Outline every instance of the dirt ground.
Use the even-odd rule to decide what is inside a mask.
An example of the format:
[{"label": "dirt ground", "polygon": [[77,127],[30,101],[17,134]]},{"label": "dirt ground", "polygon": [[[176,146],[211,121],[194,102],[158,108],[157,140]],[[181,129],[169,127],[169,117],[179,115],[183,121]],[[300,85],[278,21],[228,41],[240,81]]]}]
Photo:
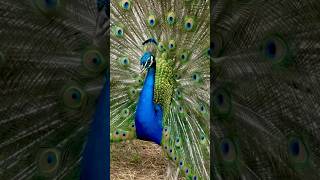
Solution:
[{"label": "dirt ground", "polygon": [[168,163],[167,159],[163,153],[160,146],[146,141],[135,140],[133,141],[117,143],[113,143],[110,150],[111,152],[110,172],[112,180],[161,180],[166,179],[166,172]]}]

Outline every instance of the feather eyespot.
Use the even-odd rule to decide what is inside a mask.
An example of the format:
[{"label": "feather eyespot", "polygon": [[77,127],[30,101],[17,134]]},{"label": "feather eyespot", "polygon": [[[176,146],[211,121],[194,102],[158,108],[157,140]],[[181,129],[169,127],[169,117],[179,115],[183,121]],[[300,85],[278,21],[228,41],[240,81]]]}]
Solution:
[{"label": "feather eyespot", "polygon": [[236,160],[237,158],[237,152],[234,142],[229,139],[223,139],[220,144],[220,153],[222,157],[223,160],[227,162],[232,162]]},{"label": "feather eyespot", "polygon": [[163,42],[159,42],[158,45],[158,49],[160,52],[164,52],[165,50],[164,43]]},{"label": "feather eyespot", "polygon": [[267,38],[266,39],[262,45],[262,53],[265,58],[274,62],[277,63],[282,61],[287,57],[288,53],[288,47],[285,41],[279,36],[271,36]]},{"label": "feather eyespot", "polygon": [[175,145],[176,147],[180,147],[181,145],[181,140],[178,136],[175,141]]},{"label": "feather eyespot", "polygon": [[138,92],[137,91],[137,87],[133,86],[131,86],[131,88],[130,86],[128,90],[127,90],[129,97],[131,101],[135,101],[137,97]]},{"label": "feather eyespot", "polygon": [[199,108],[201,113],[206,113],[207,112],[206,109],[205,105],[202,104],[201,103]]},{"label": "feather eyespot", "polygon": [[106,62],[103,56],[99,51],[95,50],[87,50],[83,55],[82,60],[82,64],[85,69],[91,72],[93,72],[97,73],[101,72],[105,69],[106,65]]},{"label": "feather eyespot", "polygon": [[120,7],[124,10],[129,10],[131,7],[131,1],[129,0],[122,0],[120,3]]},{"label": "feather eyespot", "polygon": [[156,24],[156,19],[154,15],[150,15],[148,18],[148,24],[150,27],[154,27]]},{"label": "feather eyespot", "polygon": [[180,167],[184,166],[183,165],[183,161],[180,161],[179,164]]},{"label": "feather eyespot", "polygon": [[117,36],[123,36],[123,30],[121,28],[117,28]]},{"label": "feather eyespot", "polygon": [[167,24],[172,25],[175,23],[175,17],[176,19],[175,14],[174,12],[169,12],[171,13],[168,13],[166,20]]},{"label": "feather eyespot", "polygon": [[230,95],[229,91],[224,88],[219,88],[214,92],[213,99],[213,109],[215,114],[220,116],[221,117],[226,117],[230,115],[232,108],[231,93]]},{"label": "feather eyespot", "polygon": [[38,156],[37,163],[39,171],[44,174],[52,174],[57,171],[59,166],[60,166],[60,152],[58,149],[54,148],[43,148],[40,152]]},{"label": "feather eyespot", "polygon": [[183,51],[185,52],[180,53],[179,58],[181,61],[182,62],[184,63],[188,61],[189,59],[189,53],[187,51]]},{"label": "feather eyespot", "polygon": [[128,58],[126,57],[121,57],[119,60],[119,62],[122,66],[127,67],[130,65],[130,62]]},{"label": "feather eyespot", "polygon": [[168,49],[170,50],[174,50],[176,47],[175,41],[174,40],[170,40],[168,44]]},{"label": "feather eyespot", "polygon": [[61,4],[60,0],[33,0],[35,5],[38,9],[44,13],[49,14],[54,13],[61,5]]},{"label": "feather eyespot", "polygon": [[125,118],[129,116],[130,112],[129,114],[129,109],[127,108],[123,109],[121,112],[121,116]]},{"label": "feather eyespot", "polygon": [[184,23],[184,28],[186,31],[190,31],[194,29],[194,19],[190,17],[186,17],[188,18],[185,18]]},{"label": "feather eyespot", "polygon": [[85,93],[78,87],[74,86],[69,86],[71,87],[66,88],[63,93],[62,97],[63,103],[66,107],[75,109],[78,108],[79,108],[85,103],[86,97]]},{"label": "feather eyespot", "polygon": [[304,141],[301,139],[297,137],[294,137],[289,140],[288,147],[289,156],[290,156],[292,162],[295,163],[303,164],[307,162],[308,162],[309,156],[309,152],[307,147]]},{"label": "feather eyespot", "polygon": [[122,26],[120,26],[116,25],[112,27],[112,29],[113,35],[120,38],[124,36],[124,30]]},{"label": "feather eyespot", "polygon": [[191,77],[192,81],[197,82],[197,83],[201,82],[202,79],[200,73],[196,72],[192,73]]},{"label": "feather eyespot", "polygon": [[175,97],[178,99],[182,99],[183,95],[182,91],[180,90],[182,89],[177,89],[175,92]]}]

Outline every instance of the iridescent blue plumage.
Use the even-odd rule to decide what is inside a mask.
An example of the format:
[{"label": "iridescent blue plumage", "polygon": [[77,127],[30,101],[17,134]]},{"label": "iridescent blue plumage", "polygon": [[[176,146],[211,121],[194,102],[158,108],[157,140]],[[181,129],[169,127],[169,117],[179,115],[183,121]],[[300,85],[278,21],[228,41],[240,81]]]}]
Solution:
[{"label": "iridescent blue plumage", "polygon": [[150,66],[148,69],[147,75],[145,79],[143,88],[141,92],[137,107],[135,118],[136,128],[137,137],[143,140],[152,141],[158,144],[161,144],[162,134],[162,121],[163,111],[160,105],[153,103],[154,92],[155,76],[156,68],[155,61],[153,61],[153,56],[151,52],[145,52],[142,57],[140,61],[141,65]]},{"label": "iridescent blue plumage", "polygon": [[[110,169],[109,161],[110,157],[110,145],[109,147],[110,140],[108,136],[110,132],[109,125],[110,119],[109,115],[110,111],[109,107],[110,105],[110,79],[107,72],[105,72],[105,81],[104,86],[97,101],[95,114],[94,114],[92,123],[91,124],[87,142],[83,155],[81,174],[80,179],[84,180],[89,179],[108,179],[109,177],[108,169]],[[103,13],[103,9],[109,9],[106,8],[107,0],[98,0],[97,3],[98,11]],[[92,60],[96,63],[100,63],[96,57]]]},{"label": "iridescent blue plumage", "polygon": [[106,82],[98,100],[96,107],[96,111],[91,125],[85,150],[83,156],[81,176],[81,179],[85,180],[88,179],[106,179],[109,177],[108,170],[110,166],[109,163],[110,146],[109,145],[109,138],[108,134],[110,133],[108,126],[110,120],[109,116],[110,108],[109,110],[110,88],[110,81],[108,77],[106,77]]}]

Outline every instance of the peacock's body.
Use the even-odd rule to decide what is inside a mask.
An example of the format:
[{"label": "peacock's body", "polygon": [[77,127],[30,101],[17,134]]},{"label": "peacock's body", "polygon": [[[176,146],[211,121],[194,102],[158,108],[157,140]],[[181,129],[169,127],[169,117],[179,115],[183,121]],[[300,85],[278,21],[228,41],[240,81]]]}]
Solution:
[{"label": "peacock's body", "polygon": [[22,1],[2,0],[0,4],[0,126],[0,180],[21,179],[89,179],[106,179],[108,166],[107,156],[108,150],[109,133],[107,128],[108,118],[108,78],[103,74],[108,64],[106,57],[107,53],[107,32],[108,24],[107,19],[106,2],[102,1],[88,0],[69,1],[63,0],[26,0]]},{"label": "peacock's body", "polygon": [[137,138],[143,140],[151,141],[162,146],[169,159],[180,169],[182,174],[191,179],[209,179],[209,77],[210,50],[209,45],[210,36],[209,23],[209,2],[189,0],[182,1],[154,0],[148,1],[112,0],[111,5],[111,25],[110,70],[111,86],[110,103],[111,107],[110,126],[111,130],[110,139],[114,142]]},{"label": "peacock's body", "polygon": [[319,104],[320,60],[319,53],[320,1],[316,0],[224,0],[218,0],[214,2],[212,19],[215,32],[211,35],[213,44],[213,54],[212,65],[213,81],[211,81],[213,118],[211,130],[213,140],[212,147],[212,177],[218,179],[308,179],[313,180],[320,179],[320,154],[319,127],[320,123]]}]

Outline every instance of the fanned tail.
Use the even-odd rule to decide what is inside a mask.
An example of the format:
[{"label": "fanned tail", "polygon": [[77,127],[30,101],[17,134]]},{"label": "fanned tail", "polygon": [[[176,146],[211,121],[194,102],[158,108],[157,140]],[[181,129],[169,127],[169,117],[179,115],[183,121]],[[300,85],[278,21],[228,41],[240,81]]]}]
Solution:
[{"label": "fanned tail", "polygon": [[140,56],[149,48],[143,49],[142,43],[151,38],[157,42],[157,48],[155,53],[156,61],[156,69],[154,93],[154,102],[161,105],[164,111],[162,145],[164,150],[170,159],[184,176],[193,179],[209,179],[209,86],[210,72],[209,67],[211,51],[209,44],[209,21],[210,17],[208,1],[155,1],[124,1],[111,1],[111,117],[111,128],[113,133],[111,139],[120,131],[129,131],[134,124],[136,106],[143,83],[145,74],[140,74],[139,65]]},{"label": "fanned tail", "polygon": [[319,148],[318,127],[319,79],[319,58],[317,50],[319,38],[319,2],[311,0],[303,1],[298,0],[288,1],[233,1],[218,1],[214,8],[214,24],[215,29],[213,57],[214,71],[217,77],[213,83],[212,97],[214,114],[214,122],[211,130],[214,140],[213,168],[215,177],[225,179],[319,179]]},{"label": "fanned tail", "polygon": [[106,67],[105,48],[97,45],[96,34],[97,7],[95,1],[81,0],[76,2],[66,1],[45,1],[37,0],[15,1],[4,0],[0,2],[0,38],[1,42],[0,49],[0,115],[0,135],[1,139],[0,148],[0,178],[8,179],[59,178],[74,178],[79,177],[81,156],[89,125],[95,105],[95,100],[100,92],[104,81],[102,73]]}]

